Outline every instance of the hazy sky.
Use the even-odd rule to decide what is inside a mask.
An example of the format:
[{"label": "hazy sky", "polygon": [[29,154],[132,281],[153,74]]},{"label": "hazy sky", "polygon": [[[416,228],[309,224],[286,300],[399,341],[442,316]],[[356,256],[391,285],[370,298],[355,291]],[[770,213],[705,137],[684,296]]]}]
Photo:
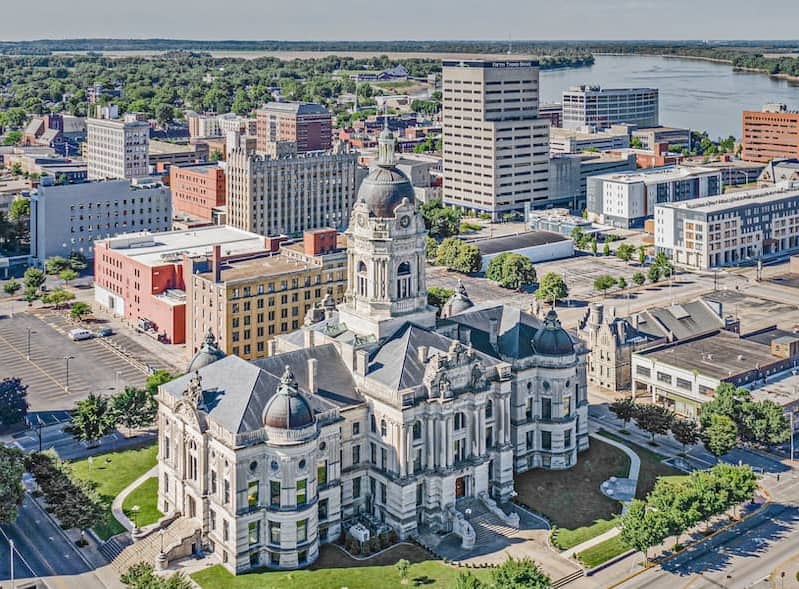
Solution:
[{"label": "hazy sky", "polygon": [[410,39],[506,39],[509,35],[517,39],[785,39],[799,38],[799,0],[368,0],[4,0],[0,28],[0,40],[84,37],[159,37],[193,39],[324,39],[363,40]]}]

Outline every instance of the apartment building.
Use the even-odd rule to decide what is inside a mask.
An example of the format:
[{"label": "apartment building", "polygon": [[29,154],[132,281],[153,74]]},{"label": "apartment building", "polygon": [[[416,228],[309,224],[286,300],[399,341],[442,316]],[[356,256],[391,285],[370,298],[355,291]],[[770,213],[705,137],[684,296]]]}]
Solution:
[{"label": "apartment building", "polygon": [[358,153],[339,151],[332,153],[308,153],[292,157],[274,159],[260,154],[252,154],[241,148],[235,148],[228,153],[225,172],[226,180],[227,222],[236,227],[264,235],[298,235],[308,229],[327,227],[342,229],[346,226],[363,174],[358,164]]},{"label": "apartment building", "polygon": [[780,256],[799,251],[799,184],[793,183],[774,187],[729,193],[721,196],[657,205],[655,215],[655,245],[657,250],[666,252],[676,264],[690,269],[701,270],[747,263]]},{"label": "apartment building", "polygon": [[346,286],[346,255],[344,239],[333,228],[305,232],[301,243],[281,244],[278,251],[268,251],[240,260],[225,260],[218,251],[208,261],[199,259],[187,261],[188,270],[183,273],[187,277],[187,347],[191,354],[199,350],[209,329],[216,335],[221,351],[249,360],[268,356],[268,342],[277,336],[295,331],[303,324],[306,314],[329,294],[334,301],[342,302]]},{"label": "apartment building", "polygon": [[226,187],[224,169],[216,164],[203,165],[184,167],[170,166],[170,186],[172,193],[172,205],[174,215],[185,215],[198,220],[217,223],[221,214],[218,208],[225,205]]},{"label": "apartment building", "polygon": [[608,128],[616,124],[628,124],[640,127],[657,127],[659,123],[659,91],[655,88],[604,88],[594,85],[581,85],[572,87],[562,93],[563,119],[563,127],[569,129],[593,128],[599,130]]},{"label": "apartment building", "polygon": [[782,159],[799,158],[799,111],[789,110],[785,104],[771,104],[763,106],[762,111],[743,111],[742,156],[744,160],[766,163],[774,159]]},{"label": "apartment building", "polygon": [[548,199],[548,153],[549,121],[539,117],[539,72],[536,61],[528,60],[444,60],[443,65],[443,197],[444,203],[490,214],[496,218],[505,212],[524,210],[526,203],[542,203]]},{"label": "apartment building", "polygon": [[597,175],[587,179],[587,199],[586,208],[589,220],[622,228],[642,227],[644,220],[653,216],[657,205],[717,195],[722,192],[721,171],[717,169],[696,167],[673,166],[668,167],[644,169],[628,173]]},{"label": "apartment building", "polygon": [[64,185],[51,185],[44,178],[41,186],[31,194],[31,255],[36,263],[43,263],[46,258],[54,256],[68,256],[75,251],[89,258],[93,257],[94,241],[128,233],[146,231],[166,231],[170,229],[172,216],[171,195],[169,188],[152,179],[122,180],[92,182]]},{"label": "apartment building", "polygon": [[257,148],[260,153],[266,151],[266,142],[289,141],[295,142],[299,153],[312,151],[329,150],[332,146],[332,114],[321,104],[301,102],[271,102],[256,111]]},{"label": "apartment building", "polygon": [[224,226],[209,226],[186,231],[172,231],[159,233],[143,232],[98,241],[95,245],[95,277],[94,290],[96,303],[110,312],[143,330],[157,336],[165,343],[185,343],[187,308],[186,284],[192,273],[186,274],[186,265],[190,264],[193,271],[203,271],[209,267],[211,257],[216,254],[218,261],[258,255],[271,250],[271,245],[261,236]]},{"label": "apartment building", "polygon": [[148,176],[149,172],[148,158],[149,148],[149,125],[144,121],[137,120],[134,115],[126,115],[123,119],[103,118],[87,118],[87,138],[85,152],[88,168],[88,178],[92,180],[113,179],[129,179]]}]

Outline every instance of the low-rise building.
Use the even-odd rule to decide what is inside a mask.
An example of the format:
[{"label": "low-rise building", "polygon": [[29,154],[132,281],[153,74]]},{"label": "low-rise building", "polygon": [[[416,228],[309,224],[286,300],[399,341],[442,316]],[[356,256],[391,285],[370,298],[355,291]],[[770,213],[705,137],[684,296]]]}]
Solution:
[{"label": "low-rise building", "polygon": [[691,149],[691,133],[690,129],[659,126],[660,127],[638,128],[633,130],[631,135],[633,139],[637,139],[640,143],[639,148],[646,150],[654,150],[657,145],[662,144],[682,148]]},{"label": "low-rise building", "polygon": [[333,228],[305,232],[302,242],[281,245],[245,259],[225,259],[219,251],[206,258],[189,259],[184,274],[187,278],[187,347],[191,354],[198,351],[209,329],[216,335],[222,352],[253,360],[268,355],[268,343],[277,336],[297,330],[302,325],[307,313],[330,293],[334,301],[342,302],[346,285],[346,263],[345,243]]},{"label": "low-rise building", "polygon": [[539,118],[550,120],[550,127],[558,128],[562,127],[563,117],[563,108],[561,103],[541,103],[539,106]]},{"label": "low-rise building", "polygon": [[31,254],[35,263],[43,264],[45,259],[54,256],[68,257],[71,253],[79,253],[91,259],[94,254],[93,245],[96,240],[145,231],[166,231],[170,229],[172,216],[171,195],[169,188],[152,179],[98,181],[64,185],[53,185],[51,177],[43,179],[38,189],[31,193]]},{"label": "low-rise building", "polygon": [[176,231],[159,233],[143,232],[96,241],[95,252],[95,301],[114,315],[125,318],[128,322],[168,343],[179,344],[185,342],[186,322],[186,287],[185,260],[196,258],[206,261],[216,252],[223,259],[234,259],[238,257],[256,255],[267,250],[264,237],[222,225],[194,229],[190,232]]},{"label": "low-rise building", "polygon": [[634,172],[593,176],[587,180],[587,197],[586,208],[589,220],[621,228],[642,227],[645,220],[655,214],[655,207],[660,204],[680,202],[720,194],[722,190],[721,171],[708,168],[679,166],[639,170]]},{"label": "low-rise building", "polygon": [[649,393],[653,402],[663,404],[681,415],[696,418],[703,403],[711,400],[714,392],[721,382],[727,382],[737,386],[750,386],[764,382],[770,377],[794,369],[799,361],[799,337],[794,333],[780,330],[773,326],[752,333],[741,335],[721,330],[679,341],[660,345],[634,352],[632,358],[633,391]]},{"label": "low-rise building", "polygon": [[678,265],[689,269],[700,270],[743,264],[750,264],[799,251],[799,184],[793,184],[760,189],[733,192],[710,198],[703,198],[678,202],[658,204],[655,213],[655,244],[657,251],[663,251]]},{"label": "low-rise building", "polygon": [[170,167],[170,186],[172,193],[172,199],[173,215],[183,214],[197,220],[219,224],[221,213],[220,208],[226,204],[226,191],[224,169],[214,163],[196,166],[182,167],[174,165]]},{"label": "low-rise building", "polygon": [[550,128],[549,147],[550,154],[562,154],[579,153],[587,150],[596,151],[618,150],[629,148],[630,140],[627,127],[613,127],[606,131],[592,132],[583,130],[560,128]]},{"label": "low-rise building", "polygon": [[481,272],[485,272],[491,260],[502,253],[517,253],[529,258],[534,263],[543,262],[572,257],[574,253],[574,242],[571,238],[561,234],[543,231],[533,231],[520,234],[480,240],[471,243],[478,247],[482,256]]},{"label": "low-rise building", "polygon": [[190,165],[205,162],[209,156],[209,150],[207,144],[200,142],[189,144],[182,144],[155,140],[151,140],[149,145],[148,164],[155,170],[161,170],[173,165]]},{"label": "low-rise building", "polygon": [[782,183],[799,183],[799,158],[794,158],[790,159],[773,160],[765,165],[757,179],[758,185],[762,187],[771,186]]}]

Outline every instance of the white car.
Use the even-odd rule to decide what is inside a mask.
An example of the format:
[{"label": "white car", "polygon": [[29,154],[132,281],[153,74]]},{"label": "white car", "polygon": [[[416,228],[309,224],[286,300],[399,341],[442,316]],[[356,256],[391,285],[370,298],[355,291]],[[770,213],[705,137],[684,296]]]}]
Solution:
[{"label": "white car", "polygon": [[77,328],[69,331],[68,336],[71,340],[75,341],[79,341],[93,338],[93,333],[86,329]]}]

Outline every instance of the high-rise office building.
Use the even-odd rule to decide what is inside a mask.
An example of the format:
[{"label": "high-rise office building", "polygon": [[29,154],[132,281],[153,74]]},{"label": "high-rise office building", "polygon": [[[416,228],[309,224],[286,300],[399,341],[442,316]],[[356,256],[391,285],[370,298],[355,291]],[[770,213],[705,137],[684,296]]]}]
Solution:
[{"label": "high-rise office building", "polygon": [[504,212],[522,210],[527,202],[535,206],[544,204],[548,197],[548,153],[549,121],[539,118],[539,70],[535,61],[511,60],[444,60],[443,67],[443,198],[446,203],[488,213],[495,217]]},{"label": "high-rise office building", "polygon": [[766,163],[774,159],[799,158],[799,111],[790,111],[785,104],[770,104],[764,106],[762,111],[747,111],[743,112],[742,159],[749,161]]},{"label": "high-rise office building", "polygon": [[574,86],[562,94],[563,115],[563,127],[567,129],[579,129],[583,127],[592,127],[598,130],[605,129],[617,124],[628,124],[646,128],[659,126],[659,91],[655,88],[602,88],[598,86]]},{"label": "high-rise office building", "polygon": [[256,112],[257,149],[260,153],[266,151],[266,142],[290,141],[295,142],[299,153],[311,151],[329,150],[332,146],[332,113],[322,105],[313,103],[293,102],[269,102]]},{"label": "high-rise office building", "polygon": [[274,158],[259,154],[248,153],[244,148],[235,148],[228,153],[225,172],[226,178],[227,222],[235,227],[268,236],[284,234],[289,235],[299,234],[308,229],[327,227],[342,229],[346,226],[363,173],[358,165],[358,154],[354,152],[312,153],[292,157]]},{"label": "high-rise office building", "polygon": [[148,166],[149,144],[149,126],[146,121],[137,120],[134,115],[126,115],[123,119],[105,118],[87,118],[87,135],[86,156],[88,167],[88,176],[89,180],[102,179],[128,179],[147,176],[149,172]]}]

